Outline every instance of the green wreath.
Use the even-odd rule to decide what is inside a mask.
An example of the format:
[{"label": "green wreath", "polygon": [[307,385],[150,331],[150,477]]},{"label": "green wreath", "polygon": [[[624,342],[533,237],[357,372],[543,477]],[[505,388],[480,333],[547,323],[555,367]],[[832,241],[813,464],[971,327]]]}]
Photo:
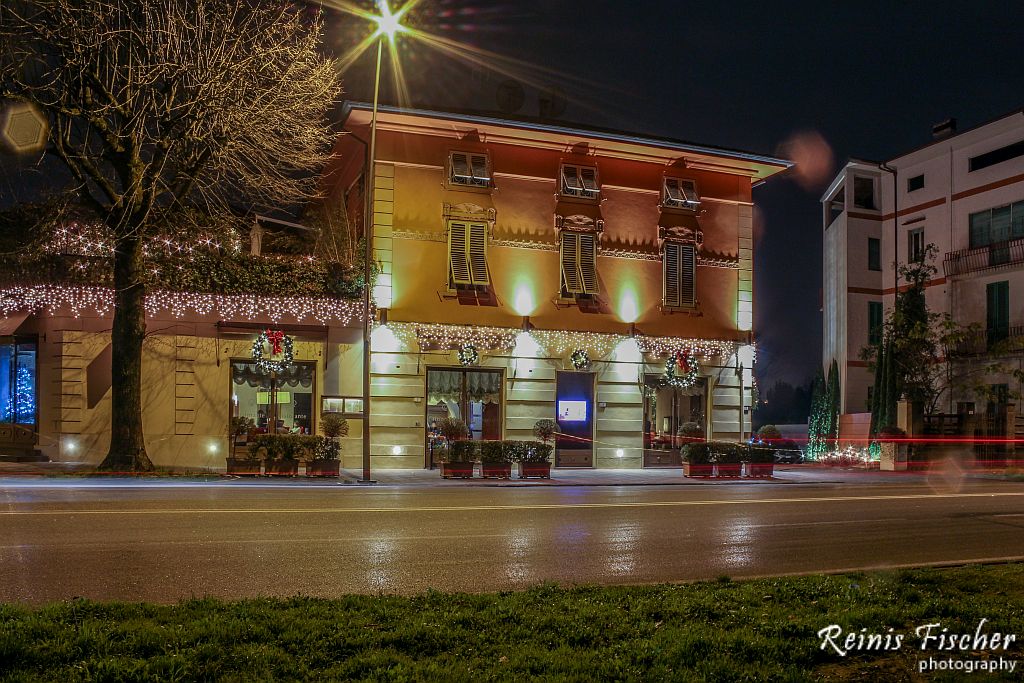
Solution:
[{"label": "green wreath", "polygon": [[475,346],[468,344],[463,344],[458,351],[458,359],[461,365],[464,366],[476,365],[479,361],[479,354]]},{"label": "green wreath", "polygon": [[[279,373],[293,364],[293,342],[292,338],[279,331],[268,330],[261,332],[254,342],[252,348],[252,359],[260,371],[267,373]],[[280,347],[281,360],[276,360],[264,356],[264,344],[271,344],[272,356],[276,354],[276,350]]]},{"label": "green wreath", "polygon": [[591,361],[589,355],[585,349],[575,349],[570,356],[570,360],[575,370],[584,370],[590,367]]},{"label": "green wreath", "polygon": [[699,368],[696,358],[688,354],[673,353],[667,360],[662,382],[664,385],[684,389],[691,387],[696,383],[699,377]]}]

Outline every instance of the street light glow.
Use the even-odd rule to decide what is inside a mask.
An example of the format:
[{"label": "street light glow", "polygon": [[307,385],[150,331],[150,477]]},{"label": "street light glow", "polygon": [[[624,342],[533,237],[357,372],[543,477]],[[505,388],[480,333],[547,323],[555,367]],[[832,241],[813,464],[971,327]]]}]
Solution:
[{"label": "street light glow", "polygon": [[395,13],[392,13],[387,0],[379,0],[378,7],[380,14],[372,17],[378,26],[376,36],[386,36],[389,42],[393,42],[396,34],[406,31],[405,27],[401,23],[402,16],[406,12],[404,7]]}]

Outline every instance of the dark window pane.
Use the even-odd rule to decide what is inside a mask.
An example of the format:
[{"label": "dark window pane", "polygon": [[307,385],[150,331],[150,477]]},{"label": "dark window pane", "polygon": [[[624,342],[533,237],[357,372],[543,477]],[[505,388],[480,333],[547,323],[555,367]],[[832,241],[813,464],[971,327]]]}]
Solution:
[{"label": "dark window pane", "polygon": [[924,188],[925,183],[923,174],[912,177],[907,180],[907,191],[910,192]]},{"label": "dark window pane", "polygon": [[990,241],[991,212],[987,210],[970,215],[969,234],[969,244],[970,248],[978,248],[988,245]]},{"label": "dark window pane", "polygon": [[868,269],[874,271],[881,271],[880,258],[880,240],[876,238],[868,238]]},{"label": "dark window pane", "polygon": [[1020,141],[969,159],[969,171],[975,171],[1024,155],[1024,141]]},{"label": "dark window pane", "polygon": [[872,209],[876,209],[874,193],[874,182],[872,178],[860,177],[854,176],[854,206],[858,208]]}]

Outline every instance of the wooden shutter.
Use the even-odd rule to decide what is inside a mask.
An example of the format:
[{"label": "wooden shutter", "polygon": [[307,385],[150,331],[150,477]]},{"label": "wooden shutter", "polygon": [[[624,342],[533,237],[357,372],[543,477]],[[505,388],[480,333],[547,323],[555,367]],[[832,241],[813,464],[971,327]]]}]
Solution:
[{"label": "wooden shutter", "polygon": [[449,256],[449,272],[451,283],[455,285],[471,285],[472,281],[468,256],[469,231],[469,225],[463,222],[451,221],[449,225],[449,242],[448,246]]},{"label": "wooden shutter", "polygon": [[579,244],[579,233],[564,231],[561,234],[561,258],[562,288],[565,293],[573,294],[582,293],[578,266]]},{"label": "wooden shutter", "polygon": [[472,284],[477,285],[489,285],[486,250],[486,242],[487,236],[486,225],[482,223],[474,223],[469,225],[468,258]]},{"label": "wooden shutter", "polygon": [[596,269],[596,236],[588,233],[565,231],[561,235],[561,255],[562,289],[564,293],[573,295],[586,294],[597,294],[599,290]]},{"label": "wooden shutter", "polygon": [[663,281],[664,303],[666,307],[693,307],[696,302],[696,285],[695,281],[696,267],[696,252],[694,246],[673,242],[666,242],[663,251]]},{"label": "wooden shutter", "polygon": [[455,182],[465,184],[470,180],[471,174],[468,160],[466,154],[456,152],[451,154],[451,179]]},{"label": "wooden shutter", "polygon": [[598,283],[596,269],[596,235],[582,233],[578,235],[579,243],[578,263],[582,292],[586,294],[598,294]]},{"label": "wooden shutter", "polygon": [[664,305],[670,307],[681,307],[680,290],[680,245],[672,242],[666,242],[663,251],[663,279]]},{"label": "wooden shutter", "polygon": [[472,180],[474,184],[485,187],[490,183],[490,176],[487,169],[487,157],[484,155],[470,155],[471,164]]}]

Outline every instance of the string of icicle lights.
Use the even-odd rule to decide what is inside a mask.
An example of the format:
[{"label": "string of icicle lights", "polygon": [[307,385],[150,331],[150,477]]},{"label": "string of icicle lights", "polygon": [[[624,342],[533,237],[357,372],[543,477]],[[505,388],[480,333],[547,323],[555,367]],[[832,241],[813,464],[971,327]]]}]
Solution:
[{"label": "string of icicle lights", "polygon": [[[513,328],[424,323],[387,322],[387,328],[407,347],[416,342],[421,346],[450,349],[470,345],[482,350],[505,352],[512,351],[522,330]],[[552,355],[561,356],[581,348],[593,356],[606,356],[625,340],[629,339],[628,335],[580,331],[542,330],[533,329],[528,333],[539,346]],[[637,334],[635,340],[640,351],[653,356],[668,356],[686,353],[699,356],[728,358],[737,351],[739,344],[735,341],[710,339],[648,336]]]},{"label": "string of icicle lights", "polygon": [[[229,295],[160,291],[147,293],[145,305],[147,314],[153,316],[167,314],[179,319],[191,315],[215,315],[222,319],[240,319],[244,320],[267,319],[276,323],[288,316],[298,321],[314,320],[321,324],[338,324],[345,325],[362,320],[362,302],[334,299],[324,299],[305,297],[274,297],[255,295]],[[113,289],[97,287],[41,286],[13,287],[0,290],[0,314],[7,316],[16,311],[27,310],[31,312],[46,310],[53,314],[60,309],[67,309],[76,319],[89,310],[103,317],[113,312]]]}]

